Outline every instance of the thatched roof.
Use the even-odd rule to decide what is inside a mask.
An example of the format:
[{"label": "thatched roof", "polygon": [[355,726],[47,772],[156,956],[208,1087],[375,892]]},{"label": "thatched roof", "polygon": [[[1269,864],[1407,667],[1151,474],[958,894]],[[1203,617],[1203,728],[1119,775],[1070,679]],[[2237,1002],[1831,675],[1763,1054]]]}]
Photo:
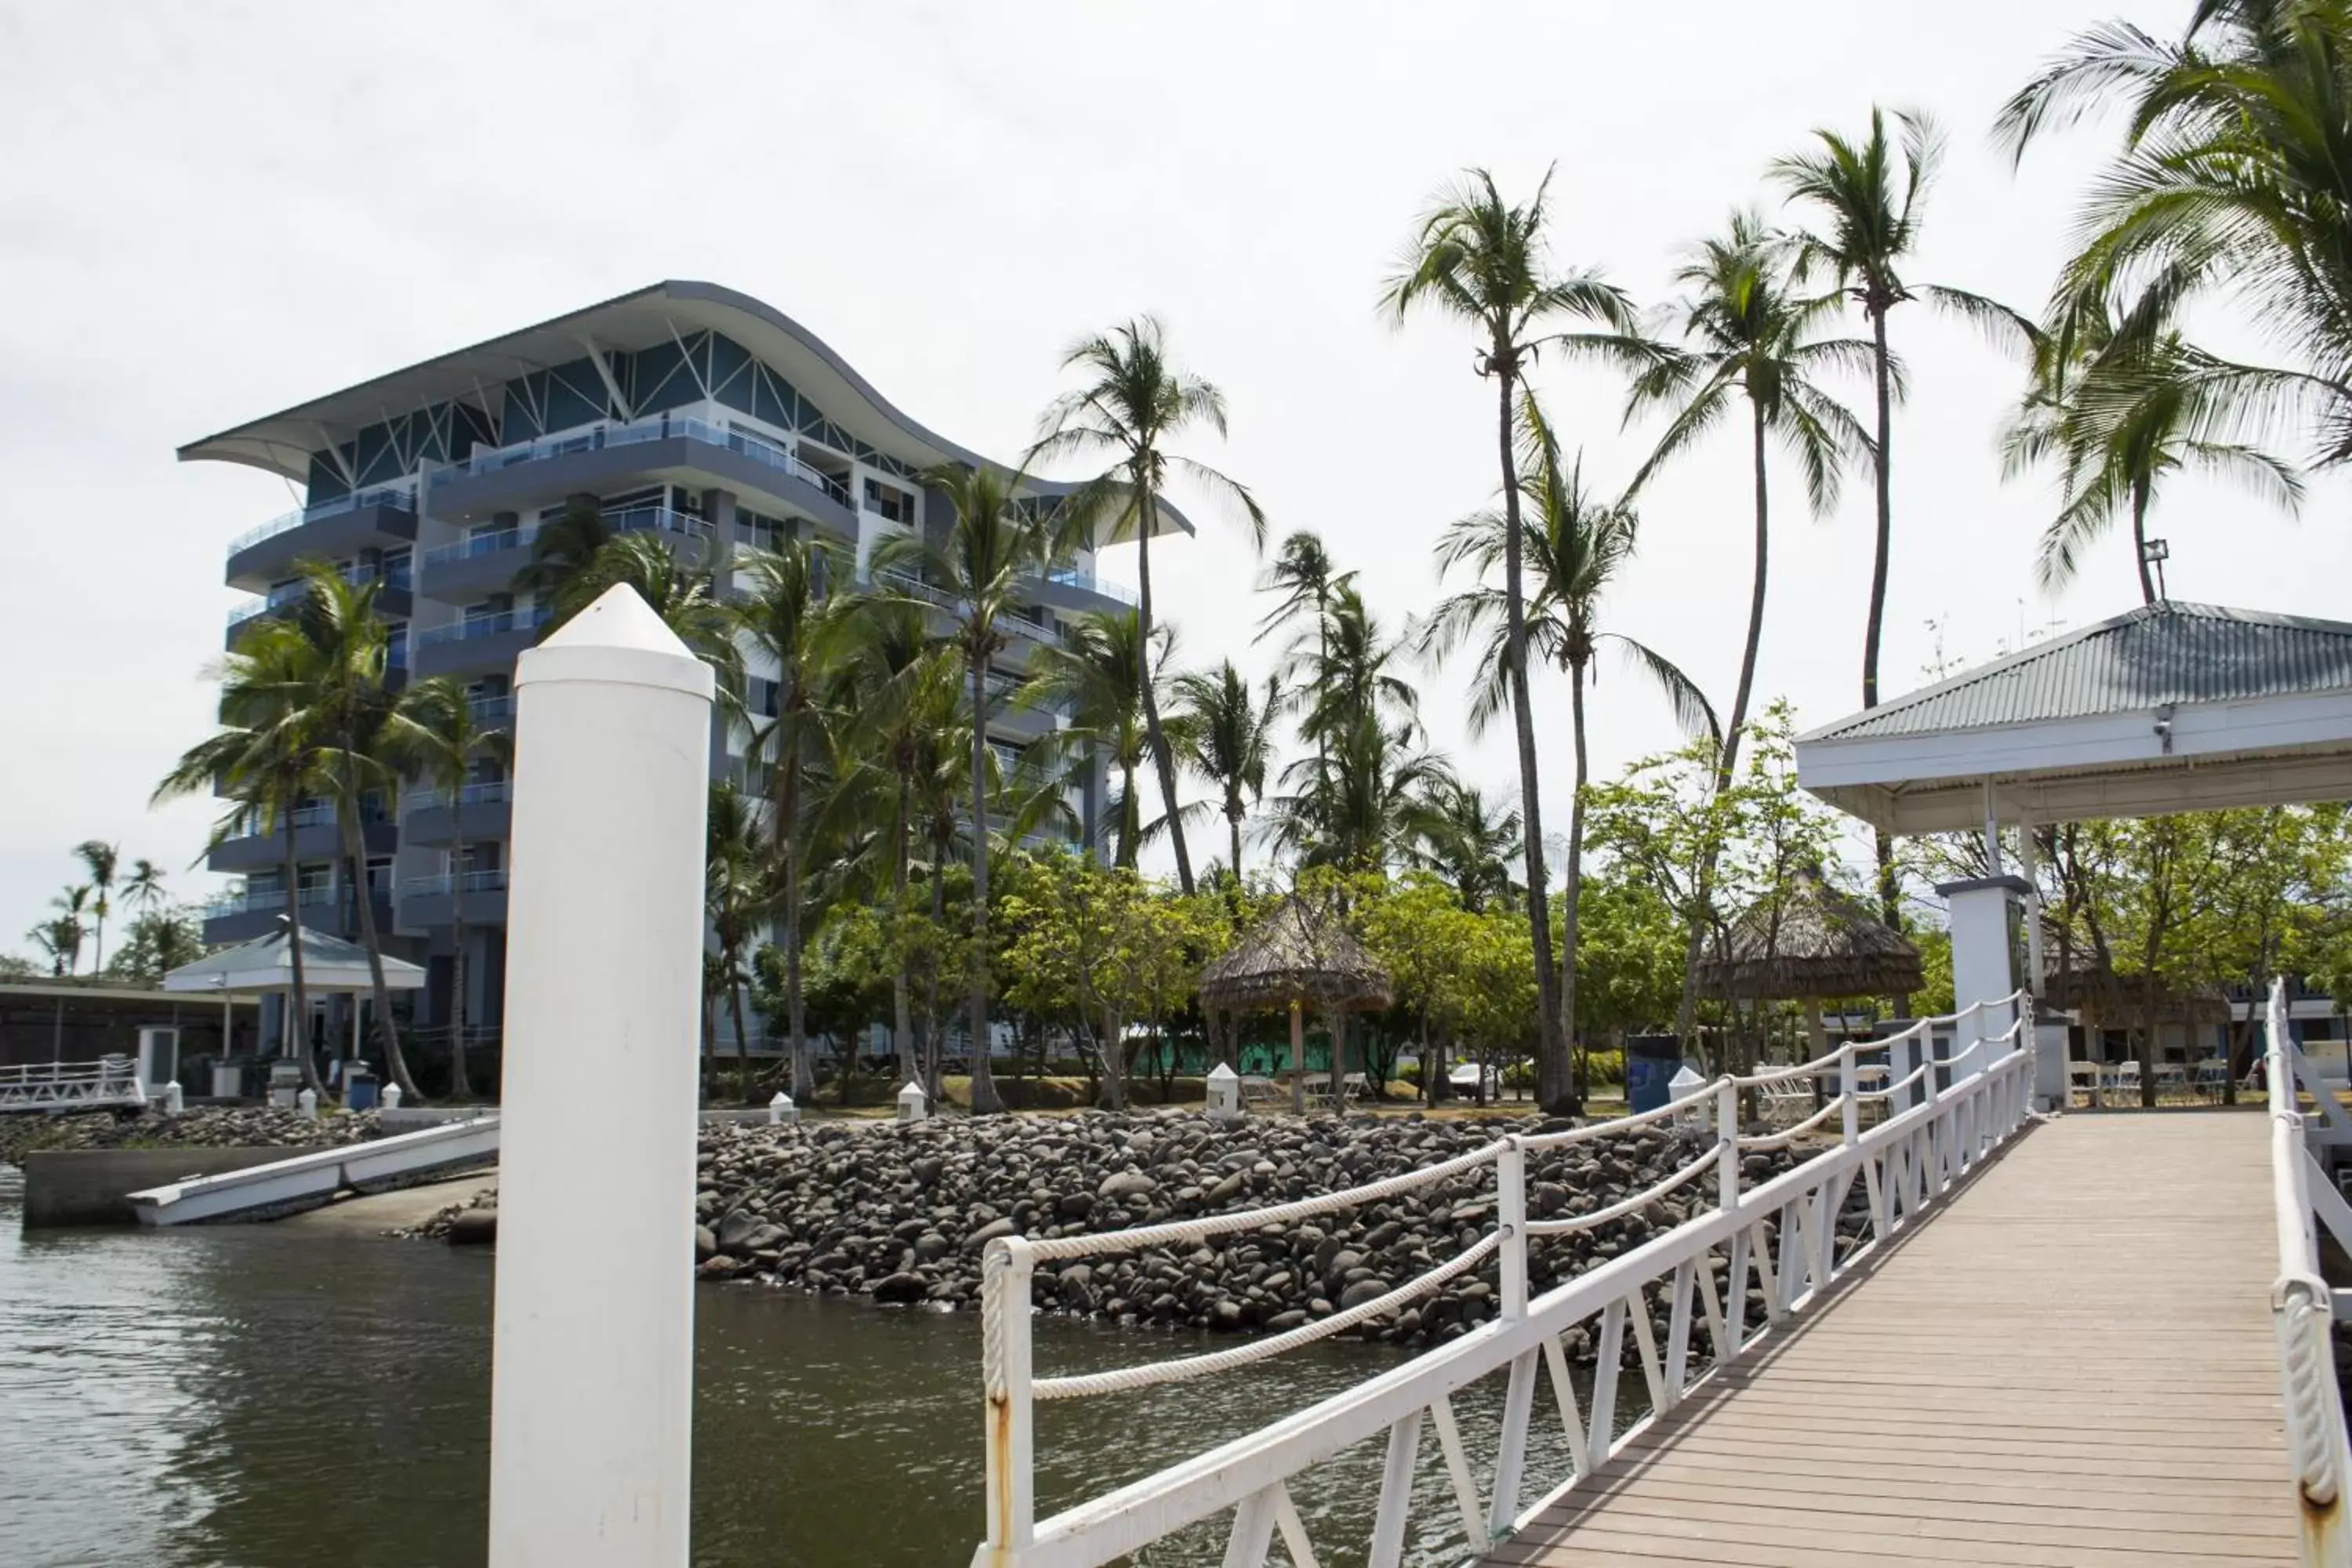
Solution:
[{"label": "thatched roof", "polygon": [[1204,968],[1199,985],[1202,1006],[1231,1010],[1285,1009],[1296,1001],[1317,1010],[1357,1011],[1387,1008],[1393,995],[1390,976],[1335,915],[1295,898],[1286,898],[1275,906],[1229,950]]},{"label": "thatched roof", "polygon": [[1712,994],[1738,999],[1790,999],[1907,994],[1924,984],[1919,952],[1904,935],[1881,922],[1865,904],[1827,884],[1814,869],[1800,870],[1790,891],[1777,901],[1761,900],[1733,921],[1723,956],[1704,959],[1698,967],[1699,984]]},{"label": "thatched roof", "polygon": [[2230,1022],[2231,1010],[2227,998],[2216,988],[2194,988],[2185,994],[2158,981],[2152,1011],[2143,976],[2119,974],[2109,967],[2095,965],[2088,968],[2072,969],[2046,977],[2041,988],[2042,1000],[2048,1007],[2081,1015],[2084,1022],[2102,1026],[2135,1027],[2156,1024],[2218,1024]]}]

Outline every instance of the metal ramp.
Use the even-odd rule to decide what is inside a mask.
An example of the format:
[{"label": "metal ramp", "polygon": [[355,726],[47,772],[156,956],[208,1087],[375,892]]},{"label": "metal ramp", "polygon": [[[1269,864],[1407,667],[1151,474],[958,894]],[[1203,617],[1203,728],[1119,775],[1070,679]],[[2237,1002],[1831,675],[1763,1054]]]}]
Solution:
[{"label": "metal ramp", "polygon": [[326,1204],[340,1191],[379,1192],[492,1162],[499,1152],[499,1119],[493,1114],[364,1142],[303,1152],[280,1161],[218,1175],[191,1179],[131,1194],[128,1198],[141,1225],[163,1226],[234,1218],[257,1219],[274,1217]]}]

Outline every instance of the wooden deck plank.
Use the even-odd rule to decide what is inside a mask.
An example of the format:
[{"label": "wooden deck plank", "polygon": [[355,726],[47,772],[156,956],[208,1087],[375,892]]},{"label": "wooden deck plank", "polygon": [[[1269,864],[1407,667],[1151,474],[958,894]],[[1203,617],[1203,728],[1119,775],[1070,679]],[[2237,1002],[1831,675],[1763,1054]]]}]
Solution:
[{"label": "wooden deck plank", "polygon": [[1819,1310],[1804,1314],[1634,1437],[1607,1468],[1547,1509],[1486,1561],[1514,1568],[1703,1563],[1767,1568],[1894,1563],[2238,1568],[2294,1562],[2297,1523],[2267,1310],[2272,1229],[2264,1119],[2246,1112],[2071,1118],[2031,1131]]}]

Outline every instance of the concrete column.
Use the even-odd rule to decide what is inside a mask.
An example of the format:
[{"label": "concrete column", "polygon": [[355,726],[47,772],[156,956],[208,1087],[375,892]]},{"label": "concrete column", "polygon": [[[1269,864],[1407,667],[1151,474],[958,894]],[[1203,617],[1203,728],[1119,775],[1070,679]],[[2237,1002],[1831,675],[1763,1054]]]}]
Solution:
[{"label": "concrete column", "polygon": [[495,1298],[488,1563],[491,1568],[685,1568],[688,1556],[697,1038],[710,674],[626,585],[615,587],[520,660],[502,1112],[501,1214]]},{"label": "concrete column", "polygon": [[[2011,904],[2032,891],[2029,883],[2013,876],[1997,876],[1938,885],[1937,891],[1948,900],[1956,1009],[2005,996],[2020,985],[2009,933]],[[2012,1007],[1986,1007],[1963,1026],[1952,1049],[1956,1057],[1976,1041],[2002,1034],[2018,1017]],[[1979,1054],[1977,1066],[1989,1065],[1989,1056]]]}]

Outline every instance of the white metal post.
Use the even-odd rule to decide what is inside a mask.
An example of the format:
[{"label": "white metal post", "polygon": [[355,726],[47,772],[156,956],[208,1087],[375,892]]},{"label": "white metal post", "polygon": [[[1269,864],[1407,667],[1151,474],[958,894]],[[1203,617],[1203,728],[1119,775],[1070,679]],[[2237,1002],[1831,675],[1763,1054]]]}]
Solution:
[{"label": "white metal post", "polygon": [[1719,1206],[1726,1210],[1736,1209],[1738,1202],[1739,1160],[1738,1146],[1738,1087],[1727,1078],[1717,1082],[1716,1113],[1717,1139],[1717,1194]]},{"label": "white metal post", "polygon": [[1850,1147],[1859,1140],[1858,1079],[1855,1045],[1849,1040],[1839,1052],[1839,1091],[1842,1100],[1841,1122],[1843,1143]]},{"label": "white metal post", "polygon": [[488,1560],[491,1568],[684,1568],[688,1560],[698,1008],[702,961],[704,847],[712,675],[627,585],[614,587],[519,661],[501,1131],[500,1233],[496,1263]]},{"label": "white metal post", "polygon": [[1526,1195],[1526,1154],[1520,1137],[1513,1134],[1503,1140],[1496,1160],[1498,1227],[1501,1233],[1500,1272],[1502,1317],[1515,1321],[1527,1316],[1528,1298]]},{"label": "white metal post", "polygon": [[1034,1538],[1034,1447],[1030,1305],[1034,1262],[1028,1240],[1016,1235],[990,1241],[982,1260],[983,1368],[987,1542],[976,1562],[1028,1546]]}]

